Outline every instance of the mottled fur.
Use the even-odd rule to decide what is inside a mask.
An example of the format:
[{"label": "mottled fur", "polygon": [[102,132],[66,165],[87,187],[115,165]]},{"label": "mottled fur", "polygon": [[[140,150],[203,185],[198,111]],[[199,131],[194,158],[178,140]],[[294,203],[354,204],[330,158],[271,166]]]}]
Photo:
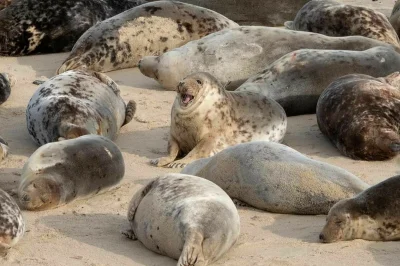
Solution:
[{"label": "mottled fur", "polygon": [[0,162],[7,157],[9,149],[8,144],[0,135]]},{"label": "mottled fur", "polygon": [[278,143],[261,141],[240,144],[226,149],[211,157],[198,160],[185,167],[180,173],[194,175],[208,179],[223,189],[231,198],[238,199],[256,208],[270,212],[294,214],[326,214],[332,205],[342,199],[351,197],[369,187],[368,185],[352,174],[341,168],[325,163],[313,160],[291,148]]},{"label": "mottled fur", "polygon": [[25,209],[32,210],[42,210],[54,208],[70,202],[79,198],[85,198],[103,192],[119,183],[123,177],[125,172],[125,164],[121,153],[118,147],[110,140],[104,137],[95,135],[86,135],[75,139],[46,144],[37,149],[32,155],[26,163],[22,171],[22,177],[18,192],[20,203]]},{"label": "mottled fur", "polygon": [[384,78],[374,78],[370,76],[358,74],[349,75],[339,78],[329,85],[321,95],[317,105],[317,119],[319,127],[322,133],[329,138],[334,145],[338,148],[341,153],[354,159],[369,160],[384,160],[392,158],[399,153],[393,146],[400,143],[400,73],[396,72]]},{"label": "mottled fur", "polygon": [[211,33],[224,29],[238,26],[238,24],[215,12],[207,9],[192,5],[174,1],[157,1],[157,2],[145,4],[122,13],[99,23],[87,31],[77,42],[73,48],[71,53],[56,73],[61,73],[71,69],[76,69],[80,68],[103,72],[126,68],[135,67],[141,58],[148,55],[159,55],[174,48],[179,47],[190,41],[199,39]]},{"label": "mottled fur", "polygon": [[[197,73],[184,78],[178,88],[178,93],[171,111],[171,120],[170,135],[168,147],[169,156],[151,161],[157,166],[182,167],[194,160],[211,156],[230,146],[240,143],[258,140],[265,140],[278,142],[282,140],[286,132],[287,120],[284,110],[278,103],[256,93],[248,92],[229,92],[224,89],[213,76],[207,73]],[[183,103],[182,98],[189,94],[194,98],[186,107]],[[176,160],[183,155],[182,159]]]},{"label": "mottled fur", "polygon": [[2,104],[9,98],[11,91],[12,86],[15,84],[15,81],[13,76],[7,73],[0,73],[0,105]]},{"label": "mottled fur", "polygon": [[35,142],[39,145],[64,139],[69,139],[88,134],[96,134],[105,136],[111,139],[115,139],[121,127],[130,121],[136,108],[135,102],[131,101],[126,105],[120,95],[118,86],[115,82],[105,75],[100,73],[90,73],[78,70],[72,70],[51,78],[41,85],[39,87],[32,97],[27,107],[26,118],[29,133]]},{"label": "mottled fur", "polygon": [[217,260],[233,246],[239,237],[240,229],[240,219],[236,208],[229,196],[220,188],[210,181],[194,176],[178,174],[168,174],[155,179],[133,196],[128,212],[128,219],[132,229],[124,233],[132,239],[138,239],[149,249],[155,252],[178,260],[177,266],[204,266]]},{"label": "mottled fur", "polygon": [[352,198],[343,200],[334,205],[329,212],[326,223],[320,235],[320,240],[327,243],[345,240],[362,239],[376,241],[389,241],[400,240],[400,175],[398,175],[387,179],[371,187],[363,192]]},{"label": "mottled fur", "polygon": [[[175,90],[180,80],[191,74],[204,71],[211,73],[223,84],[227,84],[227,90],[235,90],[244,82],[281,57],[296,50],[303,49],[350,50],[361,51],[378,46],[393,47],[392,45],[372,39],[360,36],[338,37],[331,37],[320,34],[269,27],[247,26],[242,26],[231,29],[226,29],[209,35],[199,40],[192,41],[180,47],[167,52],[160,56],[146,56],[139,63],[139,69],[143,74],[156,80],[166,89]],[[400,51],[397,47],[395,51]]]},{"label": "mottled fur", "polygon": [[398,0],[397,0],[394,6],[391,14],[389,20],[391,24],[399,37],[400,35],[400,1]]},{"label": "mottled fur", "polygon": [[9,248],[13,246],[23,237],[25,230],[25,222],[19,207],[11,196],[1,189],[0,190],[0,248]]},{"label": "mottled fur", "polygon": [[74,44],[84,32],[97,23],[105,19],[120,13],[128,9],[147,2],[146,0],[49,0],[13,0],[11,4],[0,12],[0,55],[23,55],[43,53],[53,53],[70,51]]},{"label": "mottled fur", "polygon": [[285,110],[287,116],[307,114],[316,112],[316,105],[321,94],[328,86],[333,81],[345,75],[356,73],[370,75],[374,77],[379,77],[386,76],[400,69],[400,54],[391,48],[387,47],[377,47],[362,51],[324,50],[303,49],[295,51],[284,56],[279,59],[259,73],[249,79],[236,90],[239,91],[250,91],[260,93],[269,98],[276,100]]},{"label": "mottled fur", "polygon": [[323,1],[317,0],[311,0],[302,7],[297,14],[293,22],[286,22],[285,24],[289,29],[296,30],[313,32],[323,34],[330,36],[353,36],[357,35],[366,37],[392,44],[396,46],[400,46],[398,37],[394,29],[384,14],[369,8],[342,4],[334,1],[327,0]]}]

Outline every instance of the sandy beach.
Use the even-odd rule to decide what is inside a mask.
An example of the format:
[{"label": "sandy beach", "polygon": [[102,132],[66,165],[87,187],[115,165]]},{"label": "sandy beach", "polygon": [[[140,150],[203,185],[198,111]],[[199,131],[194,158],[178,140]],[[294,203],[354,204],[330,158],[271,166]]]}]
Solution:
[{"label": "sandy beach", "polygon": [[[176,96],[175,92],[163,90],[155,81],[142,75],[137,68],[106,73],[120,85],[121,95],[126,102],[132,99],[137,102],[136,119],[124,127],[116,141],[124,156],[126,171],[123,181],[115,188],[110,191],[86,200],[78,200],[66,206],[47,211],[37,212],[22,211],[28,227],[23,239],[4,258],[0,258],[0,265],[88,265],[92,266],[109,265],[176,265],[176,261],[149,251],[140,242],[127,239],[119,232],[129,227],[126,215],[128,204],[133,194],[151,179],[162,173],[180,171],[153,167],[148,160],[166,155],[170,118],[170,108]],[[395,265],[400,262],[400,242],[374,242],[359,240],[329,244],[320,244],[317,239],[325,221],[325,216],[308,216],[273,214],[250,208],[240,207],[239,212],[241,219],[241,234],[237,243],[216,265]],[[38,148],[28,134],[25,119],[25,111],[29,100],[37,86],[31,83],[37,79],[45,80],[53,76],[57,68],[67,56],[68,53],[21,57],[0,57],[0,72],[6,72],[15,76],[17,81],[7,102],[0,107],[0,134],[9,144],[10,156],[0,164],[0,187],[15,196],[23,165],[32,153]],[[315,115],[307,115],[288,118],[288,130],[283,143],[312,158],[344,168],[372,185],[396,174],[400,174],[400,158],[382,162],[355,161],[340,155],[336,148],[323,136],[318,128]],[[361,2],[390,14],[393,1],[383,1],[359,0],[339,2]]]}]

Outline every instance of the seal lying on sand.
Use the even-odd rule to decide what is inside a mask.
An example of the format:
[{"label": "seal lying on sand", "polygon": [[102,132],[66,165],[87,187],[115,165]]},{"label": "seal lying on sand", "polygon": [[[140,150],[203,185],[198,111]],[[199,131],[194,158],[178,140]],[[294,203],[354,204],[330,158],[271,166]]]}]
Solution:
[{"label": "seal lying on sand", "polygon": [[181,173],[193,175],[205,178],[213,182],[223,189],[230,197],[244,202],[256,208],[270,212],[294,214],[327,214],[331,206],[339,200],[353,196],[369,187],[368,185],[352,174],[338,167],[313,160],[286,146],[278,143],[262,141],[256,141],[237,145],[226,149],[212,157],[198,160],[185,167]]},{"label": "seal lying on sand", "polygon": [[399,37],[400,35],[400,1],[398,0],[397,0],[394,6],[391,14],[389,20],[391,24]]},{"label": "seal lying on sand", "polygon": [[7,73],[0,73],[0,105],[4,103],[9,97],[11,92],[11,87],[15,84],[15,80],[13,76]]},{"label": "seal lying on sand", "polygon": [[235,28],[223,30],[209,35],[199,40],[190,42],[183,46],[167,52],[160,56],[148,56],[143,58],[139,64],[140,71],[145,75],[155,79],[166,89],[175,90],[180,80],[190,74],[205,71],[211,73],[223,84],[227,84],[227,89],[236,89],[246,80],[260,71],[287,53],[306,47],[310,49],[345,50],[353,50],[360,51],[379,46],[393,47],[392,45],[368,38],[359,36],[341,37],[331,37],[320,34],[267,27],[249,26],[244,26]]},{"label": "seal lying on sand", "polygon": [[346,5],[334,1],[326,0],[322,1],[318,0],[311,0],[302,7],[297,14],[294,21],[286,22],[285,25],[288,29],[304,31],[314,32],[331,36],[353,36],[357,35],[366,37],[392,44],[396,46],[400,46],[399,39],[396,32],[385,15],[377,11],[365,7]]},{"label": "seal lying on sand", "polygon": [[400,73],[396,72],[384,78],[374,78],[370,76],[358,74],[348,75],[340,78],[331,83],[321,95],[317,105],[317,119],[320,130],[339,150],[343,154],[354,159],[369,160],[384,160],[392,158],[400,153]]},{"label": "seal lying on sand", "polygon": [[24,55],[42,53],[53,53],[70,51],[74,44],[83,33],[92,26],[105,19],[120,13],[128,9],[147,2],[146,0],[55,0],[14,0],[9,6],[0,12],[0,55]]},{"label": "seal lying on sand", "polygon": [[370,75],[376,77],[386,76],[400,69],[400,54],[388,47],[376,47],[363,51],[322,50],[304,49],[295,51],[280,58],[265,69],[249,79],[236,90],[239,91],[251,91],[263,94],[267,97],[276,100],[285,110],[287,116],[315,113],[318,100],[323,90],[327,88],[329,84],[338,78],[348,74],[358,73]]},{"label": "seal lying on sand", "polygon": [[54,208],[68,203],[79,198],[86,198],[104,191],[119,183],[123,177],[125,172],[125,167],[122,155],[118,147],[110,140],[104,137],[95,135],[87,135],[74,139],[61,141],[44,145],[37,149],[32,155],[26,163],[22,171],[22,179],[18,190],[19,198],[22,207],[28,210],[42,210]]},{"label": "seal lying on sand", "polygon": [[5,249],[9,248],[13,246],[23,237],[25,230],[25,222],[22,215],[21,211],[14,199],[4,191],[0,188],[0,248]]},{"label": "seal lying on sand", "polygon": [[94,72],[90,73],[78,70],[71,70],[50,79],[43,83],[37,90],[32,97],[28,105],[26,115],[27,125],[29,133],[36,143],[40,145],[60,140],[73,138],[87,134],[96,134],[105,136],[111,139],[115,139],[121,127],[131,121],[136,109],[136,105],[134,101],[130,101],[126,106],[120,95],[120,92],[116,83],[104,74]]},{"label": "seal lying on sand", "polygon": [[327,243],[345,240],[362,239],[376,241],[389,241],[400,240],[400,175],[397,175],[375,185],[354,197],[349,199],[344,199],[335,204],[329,212],[326,223],[319,237],[321,241]]},{"label": "seal lying on sand", "polygon": [[7,157],[9,148],[8,145],[8,144],[0,135],[0,162],[5,158]]},{"label": "seal lying on sand", "polygon": [[[170,134],[168,146],[169,156],[150,161],[155,165],[173,168],[178,167],[183,167],[188,163],[197,159],[211,156],[228,147],[239,143],[260,140],[280,142],[286,133],[287,119],[284,111],[278,103],[256,93],[248,92],[227,92],[216,79],[207,73],[196,73],[185,78],[178,86],[178,93],[172,108]],[[180,156],[184,155],[183,159],[175,160]]]},{"label": "seal lying on sand", "polygon": [[237,27],[238,24],[215,12],[201,7],[174,1],[156,1],[133,8],[99,23],[84,33],[74,46],[71,53],[56,73],[61,73],[71,69],[76,69],[80,68],[103,72],[126,68],[135,67],[143,56],[152,55],[159,55],[171,49],[179,47],[192,40],[199,39],[209,34],[225,28]]},{"label": "seal lying on sand", "polygon": [[229,196],[220,188],[213,183],[200,177],[178,174],[168,174],[155,179],[135,194],[131,201],[128,212],[128,219],[132,228],[124,233],[130,238],[140,240],[149,250],[179,260],[177,266],[204,266],[217,260],[233,246],[239,236],[240,228],[240,219],[236,208]]}]

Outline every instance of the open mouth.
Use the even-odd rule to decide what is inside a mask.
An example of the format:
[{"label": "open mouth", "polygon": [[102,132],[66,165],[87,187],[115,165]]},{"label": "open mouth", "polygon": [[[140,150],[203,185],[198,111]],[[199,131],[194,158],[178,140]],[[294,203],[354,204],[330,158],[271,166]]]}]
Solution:
[{"label": "open mouth", "polygon": [[186,106],[190,103],[191,103],[194,98],[195,97],[189,94],[181,94],[181,101],[184,106]]}]

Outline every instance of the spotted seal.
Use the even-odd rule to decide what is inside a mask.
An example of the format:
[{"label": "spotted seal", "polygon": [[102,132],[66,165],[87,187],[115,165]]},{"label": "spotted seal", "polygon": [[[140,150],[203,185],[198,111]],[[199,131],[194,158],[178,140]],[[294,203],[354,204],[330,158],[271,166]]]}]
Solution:
[{"label": "spotted seal", "polygon": [[236,208],[229,196],[220,188],[213,183],[200,177],[178,174],[167,174],[153,180],[134,195],[129,205],[128,218],[131,229],[123,233],[132,239],[137,239],[149,249],[155,252],[178,260],[178,266],[204,266],[217,260],[234,245],[239,236],[240,230],[240,219]]},{"label": "spotted seal", "polygon": [[158,1],[136,7],[99,23],[83,34],[73,48],[71,53],[58,70],[57,73],[61,73],[71,69],[81,68],[104,72],[126,68],[135,67],[143,56],[152,55],[159,55],[174,48],[179,47],[193,40],[199,39],[211,33],[224,29],[238,26],[238,24],[213,11],[196,6],[175,1]]},{"label": "spotted seal", "polygon": [[390,16],[389,19],[390,22],[396,32],[399,37],[400,35],[400,1],[398,0],[397,0],[393,8]]},{"label": "spotted seal", "polygon": [[61,1],[57,0],[13,0],[9,6],[0,12],[0,55],[14,55],[12,56],[46,53],[66,52],[70,50],[82,34],[92,26],[105,19],[120,13],[128,9],[147,2],[146,0],[67,0]]},{"label": "spotted seal", "polygon": [[285,25],[288,29],[313,32],[324,34],[330,36],[352,36],[356,35],[363,36],[392,44],[396,46],[400,46],[399,39],[396,32],[384,14],[369,8],[342,4],[335,1],[327,0],[322,1],[318,0],[311,0],[302,7],[297,14],[294,21],[286,22]]},{"label": "spotted seal", "polygon": [[4,103],[9,97],[11,92],[11,88],[15,83],[15,79],[11,74],[5,73],[0,73],[0,105]]},{"label": "spotted seal", "polygon": [[[287,119],[283,108],[273,100],[253,92],[228,92],[223,87],[214,77],[207,73],[197,73],[188,76],[179,83],[177,95],[172,108],[170,134],[168,145],[168,156],[150,161],[155,165],[173,168],[183,167],[188,163],[197,159],[212,156],[225,148],[239,143],[260,140],[280,142],[286,133]],[[176,159],[183,155],[182,159]]]},{"label": "spotted seal", "polygon": [[0,188],[0,248],[7,249],[13,246],[23,237],[25,230],[25,222],[22,215],[21,211],[19,207],[12,197],[7,193]]},{"label": "spotted seal", "polygon": [[346,240],[361,239],[376,241],[389,241],[400,240],[400,175],[398,175],[387,179],[369,188],[363,192],[350,199],[344,199],[335,204],[331,209],[327,217],[327,221],[319,237],[322,242],[328,243]]},{"label": "spotted seal", "polygon": [[[360,51],[379,46],[393,47],[392,45],[368,38],[359,36],[339,37],[331,37],[320,34],[282,29],[278,28],[253,26],[242,26],[223,30],[209,35],[199,40],[192,41],[178,48],[167,52],[160,56],[146,56],[139,63],[139,68],[143,75],[156,79],[165,89],[175,90],[180,80],[188,75],[198,72],[206,71],[213,74],[222,84],[227,84],[227,90],[235,90],[245,81],[287,53],[304,48],[313,49],[342,50],[353,50]],[[396,52],[400,50],[396,46]]]},{"label": "spotted seal", "polygon": [[365,183],[347,171],[338,167],[311,159],[291,148],[279,143],[263,141],[257,141],[237,145],[228,148],[211,157],[197,160],[186,166],[181,173],[193,175],[205,178],[213,182],[223,189],[229,196],[259,209],[271,212],[293,214],[327,214],[331,206],[339,200],[353,196],[370,186]]},{"label": "spotted seal", "polygon": [[8,144],[0,135],[0,162],[7,157],[9,149]]},{"label": "spotted seal", "polygon": [[322,133],[338,148],[340,152],[349,157],[354,159],[369,160],[384,160],[392,158],[400,153],[400,119],[399,115],[400,111],[400,73],[396,72],[384,78],[374,78],[367,75],[357,74],[347,75],[336,80],[329,85],[321,95],[317,105],[317,122]]},{"label": "spotted seal", "polygon": [[30,100],[27,108],[26,117],[27,125],[29,133],[36,143],[40,145],[60,140],[73,138],[87,134],[96,134],[105,136],[111,139],[115,139],[121,127],[131,121],[136,109],[136,105],[134,101],[130,101],[126,106],[120,95],[118,85],[106,75],[95,72],[91,73],[79,70],[71,70],[56,76],[41,84]]},{"label": "spotted seal", "polygon": [[315,113],[318,100],[324,89],[332,82],[338,78],[348,74],[356,73],[370,75],[376,77],[386,76],[400,69],[400,54],[388,47],[376,47],[363,51],[323,50],[307,49],[297,50],[282,57],[254,76],[249,79],[236,90],[239,91],[250,91],[257,92],[277,101],[285,110],[287,116]]},{"label": "spotted seal", "polygon": [[102,136],[94,135],[85,135],[78,138],[56,142],[46,144],[37,149],[31,156],[24,166],[22,172],[22,178],[18,190],[18,196],[22,207],[28,210],[42,210],[54,208],[68,203],[79,198],[86,198],[105,191],[119,183],[123,177],[125,172],[125,167],[122,155],[118,147],[110,140]]}]

